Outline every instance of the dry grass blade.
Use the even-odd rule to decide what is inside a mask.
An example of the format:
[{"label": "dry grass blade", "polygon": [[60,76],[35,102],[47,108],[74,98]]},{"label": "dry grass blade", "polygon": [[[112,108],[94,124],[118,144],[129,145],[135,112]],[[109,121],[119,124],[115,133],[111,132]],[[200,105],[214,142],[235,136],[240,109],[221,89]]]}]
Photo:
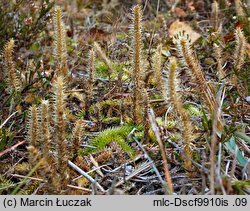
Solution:
[{"label": "dry grass blade", "polygon": [[14,150],[19,146],[27,142],[25,141],[21,141],[16,144],[7,149],[0,153],[0,158],[4,155],[12,151],[13,150]]},{"label": "dry grass blade", "polygon": [[141,149],[145,155],[145,157],[149,160],[147,161],[152,162],[152,165],[155,172],[160,181],[164,186],[165,184],[158,170],[153,161],[148,154],[144,148],[140,143],[134,136],[133,138],[134,140]]},{"label": "dry grass blade", "polygon": [[10,115],[0,126],[0,129],[3,128],[6,123],[17,113],[19,112],[17,111],[16,111]]},{"label": "dry grass blade", "polygon": [[68,161],[69,166],[70,166],[75,170],[85,177],[87,179],[95,186],[101,190],[99,191],[105,192],[104,188],[95,180],[89,175],[81,169],[76,165],[70,161]]},{"label": "dry grass blade", "polygon": [[171,177],[170,172],[168,168],[168,164],[166,154],[164,145],[160,136],[160,134],[159,129],[155,120],[155,116],[153,111],[151,108],[149,111],[149,118],[151,125],[151,127],[156,137],[158,143],[160,147],[162,159],[163,160],[163,164],[165,173],[165,178],[168,185],[168,189],[170,194],[174,193],[173,192],[173,186]]},{"label": "dry grass blade", "polygon": [[123,180],[122,180],[115,185],[115,187],[117,187],[124,183],[124,182],[129,180],[140,173],[141,172],[145,170],[151,166],[153,162],[146,162],[146,163],[142,165],[134,171]]}]

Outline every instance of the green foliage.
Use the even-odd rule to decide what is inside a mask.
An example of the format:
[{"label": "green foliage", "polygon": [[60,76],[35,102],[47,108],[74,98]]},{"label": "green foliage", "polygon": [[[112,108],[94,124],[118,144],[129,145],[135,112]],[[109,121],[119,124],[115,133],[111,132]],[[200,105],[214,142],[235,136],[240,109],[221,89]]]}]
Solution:
[{"label": "green foliage", "polygon": [[40,183],[37,181],[31,181],[29,182],[28,183],[28,184],[18,192],[18,195],[29,195],[33,194],[33,193],[38,187]]},{"label": "green foliage", "polygon": [[96,60],[96,74],[101,77],[106,77],[108,73],[108,66],[103,62],[97,59]]},{"label": "green foliage", "polygon": [[7,129],[4,128],[0,129],[0,151],[3,151],[6,147],[11,146],[11,145],[13,142],[13,138],[14,138],[13,134],[10,130],[11,127]]},{"label": "green foliage", "polygon": [[241,132],[235,132],[235,136],[236,136],[244,141],[249,144],[250,144],[250,137],[245,134]]},{"label": "green foliage", "polygon": [[7,86],[6,81],[1,81],[0,84],[0,93],[2,93],[6,87]]},{"label": "green foliage", "polygon": [[119,144],[125,153],[126,152],[130,157],[133,157],[135,153],[134,152],[133,150],[126,141],[126,139],[128,135],[134,127],[133,125],[124,125],[124,126],[109,128],[103,131],[99,136],[92,140],[89,144],[96,148],[89,148],[85,149],[83,153],[86,154],[90,154],[96,152],[97,152],[103,149],[110,143],[114,141],[117,142],[118,146]]},{"label": "green foliage", "polygon": [[[98,112],[102,119],[103,123],[119,123],[120,121],[120,117],[121,113],[120,112],[119,107],[122,102],[122,100],[120,99],[111,99],[107,100],[101,101],[95,104],[91,105],[89,111],[92,115],[97,113]],[[130,103],[128,102],[123,102],[123,105],[127,103]],[[109,115],[109,111],[110,113]]]},{"label": "green foliage", "polygon": [[4,130],[0,129],[0,151],[3,151],[7,143],[6,131],[3,129]]},{"label": "green foliage", "polygon": [[1,36],[0,43],[0,48],[1,50],[5,42],[11,38],[18,41],[17,45],[21,45],[25,43],[31,44],[39,33],[43,31],[47,23],[49,18],[50,18],[49,13],[54,3],[52,3],[48,0],[43,0],[39,1],[39,6],[38,1],[30,0],[21,0],[17,1],[11,0],[0,0],[0,38]]},{"label": "green foliage", "polygon": [[235,194],[244,195],[245,195],[245,194],[244,190],[247,189],[249,190],[250,188],[250,181],[244,181],[237,180],[233,181],[233,182],[232,186],[237,193]]},{"label": "green foliage", "polygon": [[237,157],[236,158],[240,165],[244,167],[246,165],[247,161],[247,159],[246,159],[241,151],[237,145],[235,141],[235,137],[233,136],[232,136],[229,141],[225,142],[225,146],[227,150],[228,150],[233,154]]},{"label": "green foliage", "polygon": [[102,122],[106,124],[116,124],[120,122],[120,118],[118,117],[107,117],[103,119],[102,118]]},{"label": "green foliage", "polygon": [[116,34],[116,38],[119,39],[123,40],[124,39],[127,37],[127,34],[123,32],[119,32]]},{"label": "green foliage", "polygon": [[202,114],[202,113],[197,106],[193,106],[195,105],[188,103],[183,106],[187,111],[188,111],[189,115],[194,116],[201,116]]},{"label": "green foliage", "polygon": [[10,181],[12,180],[5,179],[1,174],[0,176],[0,194],[2,194],[4,190],[6,190],[10,188],[14,188],[12,187],[15,186],[14,182]]},{"label": "green foliage", "polygon": [[122,72],[124,65],[121,63],[115,62],[113,63],[112,64],[112,68],[117,72]]},{"label": "green foliage", "polygon": [[79,119],[84,119],[85,115],[86,115],[86,111],[84,110],[80,110],[82,111],[78,111],[80,112],[76,114],[76,117]]},{"label": "green foliage", "polygon": [[237,17],[240,22],[242,22],[244,32],[247,38],[247,41],[250,42],[250,23],[248,17],[250,17],[250,11],[249,4],[247,7],[247,4],[242,4],[242,8],[245,14],[245,17],[241,17],[239,16]]},{"label": "green foliage", "polygon": [[202,120],[201,118],[202,122],[202,123],[204,130],[208,130],[207,131],[211,128],[211,122],[208,118],[204,110],[202,110]]},{"label": "green foliage", "polygon": [[96,108],[99,108],[97,109],[102,110],[111,106],[115,106],[119,105],[119,100],[115,100],[117,99],[113,100],[107,100],[99,102],[95,104],[90,107],[90,112],[93,113],[95,112]]},{"label": "green foliage", "polygon": [[[93,155],[97,162],[101,164],[98,159],[108,161],[112,152],[118,145],[119,153],[122,148],[121,158],[126,152],[133,159],[136,153],[131,145],[133,138],[129,138],[128,134],[136,127],[133,135],[137,140],[141,140],[143,145],[157,165],[161,173],[163,172],[159,150],[155,134],[145,120],[144,127],[131,125],[133,112],[132,105],[136,98],[131,95],[133,87],[133,62],[128,53],[133,51],[127,23],[123,18],[114,25],[106,23],[106,19],[114,20],[115,14],[106,8],[118,0],[111,1],[95,0],[78,0],[73,4],[64,0],[58,4],[63,5],[63,10],[67,15],[67,36],[66,41],[68,58],[67,62],[70,74],[69,82],[65,88],[67,95],[65,102],[66,111],[65,120],[65,141],[70,142],[72,135],[70,131],[73,123],[78,119],[82,119],[80,127],[87,132],[78,136],[78,143],[85,141],[85,135],[90,139],[89,146],[79,151],[83,155],[98,153]],[[1,120],[0,124],[12,113],[17,110],[18,114],[7,123],[0,131],[0,152],[14,145],[22,137],[26,136],[24,128],[27,117],[27,107],[31,104],[40,104],[41,98],[54,99],[54,94],[51,88],[56,78],[55,58],[51,52],[52,45],[51,28],[46,29],[46,24],[50,22],[50,12],[55,0],[0,0],[0,52],[5,42],[11,38],[15,39],[16,46],[13,54],[14,62],[18,73],[22,79],[22,91],[5,92],[7,85],[0,73]],[[247,135],[247,105],[245,99],[250,91],[249,67],[250,59],[247,55],[240,71],[234,68],[234,58],[230,57],[235,49],[235,40],[233,33],[237,25],[241,25],[247,40],[250,41],[249,8],[245,11],[246,17],[235,17],[235,7],[220,5],[221,16],[229,18],[223,22],[223,34],[215,33],[213,29],[203,32],[198,40],[190,45],[190,49],[196,48],[198,61],[201,65],[207,84],[214,88],[208,94],[214,96],[225,90],[222,106],[223,131],[218,128],[217,135],[218,141],[224,144],[222,150],[222,159],[229,154],[231,160],[236,159],[238,167],[244,168],[242,172],[247,170],[248,154],[240,147],[242,143],[250,144],[250,139]],[[156,89],[158,80],[151,78],[151,70],[154,71],[153,58],[154,49],[159,43],[164,46],[161,52],[161,75],[164,79],[168,74],[167,68],[171,55],[176,55],[173,39],[165,33],[173,18],[173,12],[161,10],[157,19],[150,19],[156,11],[156,1],[150,1],[144,12],[151,10],[142,23],[142,55],[138,59],[142,65],[142,72],[137,76],[142,85],[138,86],[139,93],[145,87],[147,92],[138,97],[138,112],[147,117],[145,106],[154,108],[161,138],[172,167],[177,168],[176,175],[183,173],[182,167],[183,157],[178,148],[183,148],[182,129],[176,116],[169,108],[169,104],[163,101],[160,89]],[[76,190],[61,186],[58,181],[64,176],[68,178],[75,177],[75,173],[71,170],[67,176],[60,168],[49,168],[60,164],[53,153],[57,146],[54,141],[53,136],[57,129],[54,121],[50,120],[50,126],[52,130],[51,145],[51,154],[45,162],[41,160],[33,169],[27,161],[27,154],[22,146],[0,158],[3,163],[0,174],[0,194],[44,194],[48,193],[67,194],[76,193]],[[208,160],[210,155],[209,145],[213,131],[214,107],[210,113],[200,105],[195,83],[191,81],[181,61],[179,61],[180,82],[185,86],[190,86],[190,91],[182,90],[183,98],[190,101],[183,106],[196,123],[193,129],[195,140],[192,144],[193,155],[192,159],[200,165]],[[81,77],[88,69],[85,63],[85,51],[92,47],[93,41],[107,47],[101,56],[97,54],[95,65],[96,71],[96,81],[91,102],[85,104],[83,98],[89,99],[86,91],[89,87],[86,83],[88,77]],[[243,181],[241,172],[235,171],[233,180],[229,175],[222,177],[224,185],[230,184],[232,188],[224,188],[227,194],[233,193],[244,194],[249,191],[250,181]],[[222,52],[221,59],[227,76],[222,80],[218,80],[216,73],[219,60],[214,53],[212,47],[214,43],[221,47]],[[22,163],[15,165],[15,173],[26,176],[23,180],[13,177],[9,181],[7,175],[9,156],[13,156],[12,163],[17,163],[20,157],[26,158]],[[88,171],[93,167],[88,162],[88,158],[74,155],[74,161],[84,170]],[[189,12],[187,18],[183,17],[183,21],[190,21],[195,30],[200,28],[195,17],[190,19]],[[44,182],[29,180],[32,175],[38,178],[43,178],[48,182],[43,186],[39,186]],[[141,165],[144,159],[140,159],[135,163],[135,168]],[[232,84],[230,80],[235,75],[238,84]],[[155,36],[150,36],[153,25],[155,29]],[[52,107],[49,111],[49,119],[54,114]],[[100,181],[104,188],[108,190],[107,183]],[[96,170],[89,174],[96,178]],[[187,173],[187,182],[193,181]],[[221,169],[223,174],[226,166],[222,164]],[[113,61],[104,58],[108,54]],[[110,175],[105,173],[107,177],[113,177],[118,175]],[[75,148],[75,155],[79,147],[68,147]],[[185,4],[178,5],[185,9]],[[246,134],[238,131],[246,130]],[[202,192],[196,187],[197,193]],[[76,13],[66,11],[74,11],[78,8]],[[186,189],[190,193],[189,185]],[[127,187],[125,183],[121,188]],[[176,179],[176,185],[180,185]],[[47,189],[50,184],[52,188]]]},{"label": "green foliage", "polygon": [[24,184],[26,184],[29,177],[32,176],[33,173],[38,169],[41,164],[42,164],[43,160],[40,160],[30,171],[27,175],[15,188],[12,192],[13,195],[15,195],[20,192],[19,191],[19,189],[21,193],[22,190],[21,189]]}]

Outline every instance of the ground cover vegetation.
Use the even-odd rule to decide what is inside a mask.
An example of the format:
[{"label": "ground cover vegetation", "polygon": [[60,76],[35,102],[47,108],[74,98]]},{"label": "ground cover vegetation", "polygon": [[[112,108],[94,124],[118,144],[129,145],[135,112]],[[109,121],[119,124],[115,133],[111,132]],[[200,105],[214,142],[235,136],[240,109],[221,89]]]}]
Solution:
[{"label": "ground cover vegetation", "polygon": [[111,0],[53,0],[1,0],[0,5],[0,140],[0,194],[100,194],[104,195],[117,194],[147,195],[160,194],[250,194],[250,93],[250,2],[242,0],[187,0],[183,1],[173,0],[134,0],[129,1]]}]

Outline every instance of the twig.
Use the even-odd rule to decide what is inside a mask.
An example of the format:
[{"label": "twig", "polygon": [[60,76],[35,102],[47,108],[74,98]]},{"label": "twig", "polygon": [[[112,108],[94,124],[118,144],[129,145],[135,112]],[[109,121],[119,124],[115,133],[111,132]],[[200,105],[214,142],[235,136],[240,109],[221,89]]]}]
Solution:
[{"label": "twig", "polygon": [[38,191],[46,184],[44,183],[40,183],[37,188],[33,191],[34,192],[30,194],[32,195],[37,195]]},{"label": "twig", "polygon": [[115,193],[115,185],[117,184],[118,180],[118,179],[116,176],[112,182],[111,186],[108,190],[108,195],[114,195]]},{"label": "twig", "polygon": [[202,165],[201,165],[193,160],[191,159],[187,156],[186,155],[180,147],[175,143],[168,139],[165,140],[167,141],[171,144],[176,148],[178,149],[181,154],[182,152],[182,154],[185,159],[187,159],[191,160],[191,161],[193,164],[194,165],[204,172],[205,173],[209,173],[209,170],[205,167]]},{"label": "twig", "polygon": [[162,178],[152,159],[151,158],[141,144],[134,136],[133,138],[134,140],[141,149],[145,155],[145,157],[149,160],[147,161],[152,162],[152,167],[154,170],[157,176],[162,184],[165,185],[165,183]]},{"label": "twig", "polygon": [[20,145],[24,144],[26,141],[22,141],[20,142],[19,142],[11,147],[7,149],[0,153],[0,157],[1,157],[6,154],[13,150],[14,150]]},{"label": "twig", "polygon": [[18,165],[21,161],[25,159],[23,156],[22,158],[21,158],[13,165],[12,166],[12,167],[7,170],[3,175],[4,176],[9,174],[9,172],[13,172],[14,168],[15,170],[16,165]]},{"label": "twig", "polygon": [[105,192],[104,188],[95,180],[89,175],[73,163],[70,161],[68,161],[69,166],[70,166],[74,169],[81,174],[93,184],[94,187],[96,184],[96,188],[97,187],[103,192]]},{"label": "twig", "polygon": [[144,155],[140,155],[138,156],[133,160],[125,163],[112,170],[105,170],[105,172],[112,173],[113,173],[125,166],[131,163],[133,163],[142,158],[143,156]]},{"label": "twig", "polygon": [[178,4],[179,4],[180,0],[176,0],[171,6],[171,10],[173,13],[175,9]]},{"label": "twig", "polygon": [[10,174],[10,176],[17,178],[29,179],[32,180],[42,182],[47,182],[43,180],[44,179],[38,178],[27,176],[25,176],[17,174]]},{"label": "twig", "polygon": [[236,157],[238,153],[238,147],[235,147],[235,153],[233,155],[233,159],[232,166],[230,174],[230,176],[232,179],[235,173],[236,167],[236,165],[237,157]]},{"label": "twig", "polygon": [[11,118],[17,113],[19,112],[17,111],[13,113],[2,123],[2,126],[1,124],[0,129],[8,122],[10,118]]},{"label": "twig", "polygon": [[237,142],[239,143],[239,144],[242,148],[245,153],[249,156],[250,156],[250,150],[246,144],[242,141]]},{"label": "twig", "polygon": [[86,90],[84,89],[75,89],[71,90],[65,91],[65,93],[69,93],[80,92],[84,92]]},{"label": "twig", "polygon": [[117,87],[115,86],[109,90],[109,92],[102,96],[104,97],[101,98],[101,102],[102,101],[109,98],[114,92],[115,91]]},{"label": "twig", "polygon": [[[33,177],[27,177],[22,175],[14,174],[10,174],[10,176],[18,178],[25,178],[36,181],[43,182],[47,182],[42,179]],[[92,192],[92,190],[90,189],[85,188],[77,186],[69,185],[66,186],[72,188],[76,189],[81,190],[88,192]],[[17,184],[14,184],[9,187],[14,186]]]},{"label": "twig", "polygon": [[229,160],[226,165],[225,171],[225,175],[228,176],[229,176],[228,172],[229,173],[230,162],[232,161]]},{"label": "twig", "polygon": [[3,190],[7,189],[11,187],[13,187],[21,183],[22,182],[17,182],[19,183],[10,184],[12,185],[0,187],[0,191]]},{"label": "twig", "polygon": [[[202,190],[201,194],[204,195],[205,194],[206,186],[206,176],[204,172],[204,171],[201,172],[202,184]],[[204,150],[202,150],[201,155],[202,161],[202,165],[203,169],[205,166],[204,162],[206,161],[206,154]]]},{"label": "twig", "polygon": [[217,135],[218,117],[218,108],[215,104],[214,113],[213,127],[212,132],[211,144],[210,161],[210,166],[211,164],[210,173],[210,185],[211,195],[214,195],[215,193],[214,185],[215,181],[215,159],[216,153],[215,155],[217,140]]},{"label": "twig", "polygon": [[148,162],[146,163],[139,168],[134,171],[123,180],[120,181],[114,186],[117,187],[124,183],[124,182],[129,180],[144,170],[151,166],[152,162]]},{"label": "twig", "polygon": [[226,193],[225,189],[223,185],[223,181],[221,177],[221,166],[222,150],[222,145],[223,144],[219,143],[219,147],[218,158],[218,164],[217,164],[218,166],[217,171],[217,175],[221,190],[222,190],[223,195],[226,195]]},{"label": "twig", "polygon": [[69,185],[66,186],[68,187],[80,190],[88,192],[92,192],[92,190],[90,189],[85,188],[77,186]]},{"label": "twig", "polygon": [[210,162],[211,167],[210,172],[210,186],[211,194],[214,195],[215,193],[214,187],[215,179],[215,160],[216,154],[217,136],[218,124],[222,122],[221,115],[222,105],[224,100],[225,94],[225,90],[222,86],[217,95],[217,103],[214,104],[214,115],[212,133],[211,143]]},{"label": "twig", "polygon": [[155,116],[153,110],[151,109],[149,109],[149,118],[151,125],[153,131],[155,135],[161,151],[161,155],[162,157],[163,163],[165,174],[165,178],[168,185],[169,191],[171,195],[173,192],[173,186],[171,177],[170,172],[168,168],[168,165],[167,158],[164,145],[160,136],[160,134],[159,129],[155,120]]},{"label": "twig", "polygon": [[[108,166],[106,163],[105,165],[99,166],[87,172],[87,174],[94,172],[104,167]],[[81,175],[77,177],[72,180],[73,181],[75,181],[83,177],[83,175]]]},{"label": "twig", "polygon": [[150,104],[157,103],[165,102],[165,100],[163,99],[154,99],[149,101]]},{"label": "twig", "polygon": [[217,175],[219,178],[220,180],[221,178],[221,172],[220,174],[221,170],[221,165],[222,151],[222,145],[220,142],[219,145],[218,159],[217,164],[218,162],[217,166],[218,165],[217,171]]},{"label": "twig", "polygon": [[28,175],[24,177],[24,178],[19,184],[13,191],[12,194],[15,195],[19,190],[22,186],[29,178],[38,168],[44,161],[42,158],[35,166],[28,174]]},{"label": "twig", "polygon": [[[156,167],[153,161],[150,156],[149,156],[147,152],[138,140],[133,136],[133,138],[134,140],[141,149],[145,155],[145,157],[149,160],[147,161],[152,162],[152,167],[154,170],[157,176],[162,184],[165,185],[165,183],[162,178],[160,173]],[[128,134],[128,138],[130,138],[136,130],[136,128],[132,128],[134,129]]]},{"label": "twig", "polygon": [[96,168],[96,171],[103,179],[104,175],[99,167],[99,165],[97,161],[96,161],[92,155],[90,155],[90,159],[93,164]]}]

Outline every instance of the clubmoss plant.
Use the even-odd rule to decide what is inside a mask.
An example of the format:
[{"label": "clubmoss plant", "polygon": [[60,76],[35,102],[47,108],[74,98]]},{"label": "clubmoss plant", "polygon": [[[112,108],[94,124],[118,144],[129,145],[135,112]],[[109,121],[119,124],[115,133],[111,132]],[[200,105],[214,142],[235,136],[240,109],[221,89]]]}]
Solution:
[{"label": "clubmoss plant", "polygon": [[41,137],[41,132],[39,129],[38,110],[36,105],[32,105],[29,109],[28,117],[27,130],[27,134],[26,139],[29,144],[28,148],[29,154],[29,164],[33,167],[35,166],[39,158],[39,154],[40,154],[38,149],[40,137]]},{"label": "clubmoss plant", "polygon": [[20,91],[21,87],[21,81],[17,74],[17,72],[13,59],[13,52],[15,45],[14,39],[11,39],[5,44],[3,52],[4,63],[4,67],[5,77],[7,81],[8,89],[9,92],[12,92],[13,90]]},{"label": "clubmoss plant", "polygon": [[244,63],[246,51],[246,46],[247,44],[246,39],[242,30],[238,27],[239,28],[236,28],[235,32],[236,46],[234,56],[234,61],[236,70],[239,71],[242,66]]},{"label": "clubmoss plant", "polygon": [[80,144],[82,139],[83,129],[84,124],[82,120],[78,120],[75,124],[75,126],[73,130],[72,143],[72,156],[70,157],[74,158],[77,157],[78,153],[78,151],[80,148]]},{"label": "clubmoss plant", "polygon": [[246,15],[243,9],[242,5],[242,1],[240,0],[236,0],[234,1],[235,3],[235,7],[237,15],[237,16],[241,17],[245,17]]},{"label": "clubmoss plant", "polygon": [[216,0],[212,3],[212,7],[211,20],[214,31],[217,32],[219,28],[219,5],[217,1]]},{"label": "clubmoss plant", "polygon": [[49,105],[49,101],[47,100],[43,100],[40,106],[40,116],[41,120],[40,129],[42,136],[41,135],[42,151],[42,157],[45,159],[47,159],[50,153],[51,147],[51,136],[50,127],[50,123],[49,112],[50,114]]},{"label": "clubmoss plant", "polygon": [[163,95],[164,92],[164,82],[162,76],[162,63],[161,58],[162,50],[162,46],[160,43],[157,47],[157,49],[153,57],[153,68],[154,74],[156,85],[159,91],[160,91],[163,97],[164,93]]},{"label": "clubmoss plant", "polygon": [[214,44],[213,47],[214,47],[215,57],[217,61],[217,75],[219,80],[221,80],[225,78],[225,75],[226,77],[224,70],[223,72],[222,63],[222,51],[220,46],[216,44]]},{"label": "clubmoss plant", "polygon": [[55,136],[55,141],[56,139],[58,157],[57,164],[57,168],[60,175],[60,179],[62,187],[66,187],[69,175],[68,174],[68,160],[69,154],[67,142],[66,137],[66,129],[65,108],[65,100],[64,85],[64,81],[63,77],[59,76],[56,81],[54,94],[55,94],[54,104],[54,108],[55,116],[54,114],[55,131],[56,135]]},{"label": "clubmoss plant", "polygon": [[50,115],[49,101],[47,100],[42,100],[40,107],[40,117],[41,121],[40,125],[41,137],[41,157],[44,161],[40,169],[40,173],[44,180],[47,181],[46,187],[51,191],[53,192],[56,190],[56,186],[54,184],[53,180],[55,179],[55,175],[57,174],[56,168],[53,167],[55,161],[52,157],[52,139],[51,134],[52,136],[50,125],[50,121],[51,119],[49,115]]},{"label": "clubmoss plant", "polygon": [[[212,90],[212,88],[207,82],[203,73],[202,69],[196,56],[190,45],[191,41],[188,34],[186,34],[183,32],[175,36],[174,41],[177,47],[180,56],[181,56],[184,63],[189,69],[197,82],[198,86],[201,90],[202,92],[201,96],[209,111],[212,116],[213,112],[214,107],[218,107],[216,99],[214,95],[214,90]],[[219,124],[219,128],[222,129],[223,122],[220,118]]]},{"label": "clubmoss plant", "polygon": [[67,78],[68,74],[67,57],[66,35],[64,24],[62,20],[62,11],[60,7],[55,7],[53,19],[54,27],[54,56],[57,63],[57,75],[61,75],[66,78]]},{"label": "clubmoss plant", "polygon": [[170,59],[169,70],[169,80],[168,84],[169,94],[170,100],[174,107],[177,113],[180,117],[183,125],[183,133],[184,147],[184,151],[188,159],[184,159],[184,165],[187,170],[192,170],[192,163],[191,161],[192,157],[192,153],[191,144],[193,140],[192,129],[193,127],[191,123],[190,118],[187,112],[183,107],[180,97],[177,92],[178,87],[178,83],[176,83],[176,75],[177,63],[175,58]]},{"label": "clubmoss plant", "polygon": [[142,59],[142,27],[141,23],[142,19],[142,11],[141,6],[137,5],[132,8],[132,12],[133,18],[132,20],[131,33],[133,37],[132,42],[133,67],[133,71],[132,75],[134,88],[133,89],[133,104],[134,122],[139,125],[142,121],[142,115],[140,107],[140,102],[142,98],[141,94],[141,90],[143,87],[143,83],[142,79],[143,75]]}]

